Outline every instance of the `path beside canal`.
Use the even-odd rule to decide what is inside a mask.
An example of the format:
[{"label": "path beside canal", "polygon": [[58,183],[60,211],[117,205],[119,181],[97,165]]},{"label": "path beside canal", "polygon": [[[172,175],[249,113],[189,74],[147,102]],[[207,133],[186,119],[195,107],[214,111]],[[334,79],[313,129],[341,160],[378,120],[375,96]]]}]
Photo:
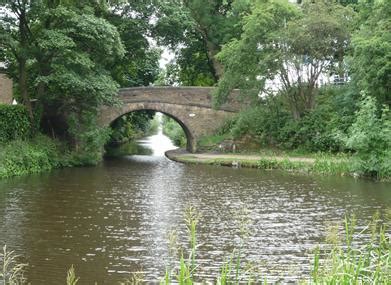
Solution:
[{"label": "path beside canal", "polygon": [[190,153],[183,149],[169,150],[164,154],[171,160],[184,163],[203,164],[253,168],[264,169],[279,169],[291,171],[306,172],[326,174],[349,175],[349,159],[331,156],[307,157],[301,157],[282,155],[249,154],[221,153]]}]

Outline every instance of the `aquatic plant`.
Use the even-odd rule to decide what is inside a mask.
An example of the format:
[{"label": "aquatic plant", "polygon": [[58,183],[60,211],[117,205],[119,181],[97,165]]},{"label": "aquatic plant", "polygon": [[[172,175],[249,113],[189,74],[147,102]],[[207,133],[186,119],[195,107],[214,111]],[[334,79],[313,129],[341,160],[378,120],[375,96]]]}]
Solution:
[{"label": "aquatic plant", "polygon": [[[356,234],[355,218],[351,219],[345,218],[344,228],[345,236],[344,244],[334,243],[331,249],[322,253],[318,248],[315,254],[313,269],[308,284],[391,284],[391,246],[390,237],[386,230],[387,226],[379,223],[376,215],[373,220],[365,229]],[[371,240],[363,245],[358,247],[357,241],[366,233],[371,235]]]},{"label": "aquatic plant", "polygon": [[16,262],[20,255],[16,255],[14,251],[8,251],[6,245],[4,245],[2,254],[0,252],[0,283],[6,285],[21,285],[26,283],[26,277],[25,279],[24,274],[27,264]]},{"label": "aquatic plant", "polygon": [[[380,219],[380,215],[376,214],[371,222],[362,230],[358,232],[355,218],[345,218],[343,226],[335,225],[329,229],[325,248],[315,250],[313,261],[312,270],[307,279],[301,280],[300,284],[391,284],[391,238],[387,222]],[[179,253],[179,259],[174,267],[167,266],[164,274],[160,281],[161,285],[177,284],[182,285],[192,285],[202,281],[197,274],[198,267],[197,262],[197,228],[201,216],[194,207],[188,207],[185,212],[185,220],[189,241],[189,247],[187,252],[176,245],[177,236],[175,231],[170,232],[169,248],[173,254]],[[233,251],[220,268],[219,273],[215,278],[215,284],[219,285],[238,284],[268,284],[267,278],[261,278],[255,274],[256,270],[244,262],[242,251],[244,247],[246,237],[250,230],[250,216],[248,210],[242,209],[232,216],[238,223],[238,234],[240,238],[239,247]],[[27,283],[24,274],[27,265],[18,263],[19,256],[15,255],[13,251],[9,252],[5,246],[0,257],[1,263],[0,284],[9,285],[22,285]],[[135,272],[120,285],[137,284],[145,284],[144,275],[139,272]],[[67,274],[66,285],[77,285],[79,278],[75,275],[75,270],[72,265]],[[367,242],[361,243],[364,236]]]},{"label": "aquatic plant", "polygon": [[76,277],[75,270],[73,266],[73,264],[68,271],[67,273],[66,284],[69,285],[76,285],[79,280],[79,279],[80,278]]}]

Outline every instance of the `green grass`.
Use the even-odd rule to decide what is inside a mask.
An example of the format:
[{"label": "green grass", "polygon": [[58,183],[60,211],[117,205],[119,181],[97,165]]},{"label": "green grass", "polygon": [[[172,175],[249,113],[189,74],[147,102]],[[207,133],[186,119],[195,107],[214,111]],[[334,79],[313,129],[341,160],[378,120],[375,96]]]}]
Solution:
[{"label": "green grass", "polygon": [[[230,166],[237,165],[241,167],[252,168],[263,170],[281,170],[305,173],[310,173],[328,175],[342,175],[340,176],[350,175],[350,161],[347,157],[325,156],[321,156],[305,157],[308,158],[312,158],[313,161],[302,160],[304,161],[296,160],[291,160],[289,156],[284,157],[276,156],[265,156],[260,159],[231,158],[217,157],[204,159],[189,155],[174,154],[170,158],[180,162],[198,164],[205,164],[225,166]],[[255,155],[259,156],[261,155],[257,154]]]},{"label": "green grass", "polygon": [[213,149],[218,148],[217,146],[225,140],[227,139],[231,139],[229,135],[211,135],[209,136],[204,136],[199,139],[197,143],[198,147],[201,149]]}]

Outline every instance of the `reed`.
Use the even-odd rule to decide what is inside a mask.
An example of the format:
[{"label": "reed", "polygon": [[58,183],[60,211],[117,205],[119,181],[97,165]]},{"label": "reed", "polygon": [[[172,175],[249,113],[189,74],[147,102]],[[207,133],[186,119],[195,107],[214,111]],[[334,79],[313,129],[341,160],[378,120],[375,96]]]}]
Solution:
[{"label": "reed", "polygon": [[[387,233],[387,228],[386,224],[380,224],[376,218],[363,230],[357,233],[355,219],[351,219],[345,218],[344,226],[345,238],[343,244],[336,243],[327,251],[322,253],[318,248],[315,254],[312,273],[308,284],[391,284],[391,248],[390,237]],[[371,236],[371,240],[362,246],[357,246],[357,242],[366,234]]]},{"label": "reed", "polygon": [[[324,249],[316,248],[312,264],[312,270],[307,279],[301,280],[298,284],[314,284],[318,285],[329,284],[391,284],[391,245],[387,222],[380,219],[380,215],[378,213],[369,224],[361,231],[357,231],[355,218],[345,218],[343,226],[336,226],[332,227],[326,240],[329,245]],[[197,262],[197,249],[199,245],[197,241],[197,229],[201,215],[192,207],[187,207],[184,220],[188,232],[189,246],[188,252],[182,249],[178,250],[176,232],[171,232],[169,245],[173,254],[179,254],[176,265],[172,267],[168,265],[163,276],[160,281],[161,285],[177,284],[182,285],[205,284],[197,274],[198,267]],[[215,279],[215,284],[219,285],[242,284],[268,284],[267,277],[263,278],[256,276],[254,268],[245,265],[242,251],[245,244],[246,237],[250,232],[249,212],[243,209],[233,216],[239,222],[238,233],[241,240],[238,248],[234,250],[221,267]],[[24,273],[27,265],[18,263],[19,256],[5,247],[0,255],[0,284],[9,285],[21,285],[27,283]],[[145,284],[144,275],[136,273],[121,285],[134,284]],[[77,285],[79,278],[75,275],[75,270],[72,265],[68,272],[66,280],[66,285]],[[360,243],[364,237],[368,240],[365,244]]]},{"label": "reed", "polygon": [[16,255],[14,251],[8,251],[6,245],[3,247],[3,251],[0,254],[0,266],[1,264],[0,273],[0,284],[9,285],[14,285],[25,284],[27,281],[24,275],[27,264],[17,262],[20,256]]},{"label": "reed", "polygon": [[78,279],[80,278],[76,277],[74,266],[72,265],[68,271],[67,273],[66,284],[69,285],[77,285],[78,281],[80,280]]}]

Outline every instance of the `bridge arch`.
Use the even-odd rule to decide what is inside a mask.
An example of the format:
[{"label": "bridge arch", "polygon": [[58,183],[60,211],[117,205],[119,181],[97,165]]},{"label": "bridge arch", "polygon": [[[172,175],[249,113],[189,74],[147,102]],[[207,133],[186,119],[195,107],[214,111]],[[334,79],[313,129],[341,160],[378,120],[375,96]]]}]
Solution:
[{"label": "bridge arch", "polygon": [[184,132],[185,133],[187,145],[186,146],[187,150],[191,151],[195,151],[197,142],[194,135],[185,122],[183,122],[181,118],[176,114],[171,111],[173,110],[167,110],[167,108],[162,108],[162,106],[156,106],[156,104],[150,104],[146,103],[148,104],[143,104],[143,106],[136,105],[132,105],[126,106],[129,108],[124,108],[123,111],[125,113],[117,113],[117,117],[114,117],[111,122],[107,124],[110,125],[118,119],[123,116],[130,113],[140,111],[152,111],[159,112],[173,119],[180,125]]},{"label": "bridge arch", "polygon": [[215,88],[203,87],[136,87],[120,89],[119,94],[120,106],[103,107],[100,111],[99,120],[101,126],[108,127],[116,119],[130,112],[142,110],[151,110],[165,114],[175,119],[182,127],[185,132],[187,139],[187,150],[192,153],[197,151],[197,141],[201,136],[213,134],[227,119],[232,118],[240,109],[241,104],[237,99],[238,92],[236,91],[231,94],[228,101],[217,110],[212,107],[212,94]]}]

